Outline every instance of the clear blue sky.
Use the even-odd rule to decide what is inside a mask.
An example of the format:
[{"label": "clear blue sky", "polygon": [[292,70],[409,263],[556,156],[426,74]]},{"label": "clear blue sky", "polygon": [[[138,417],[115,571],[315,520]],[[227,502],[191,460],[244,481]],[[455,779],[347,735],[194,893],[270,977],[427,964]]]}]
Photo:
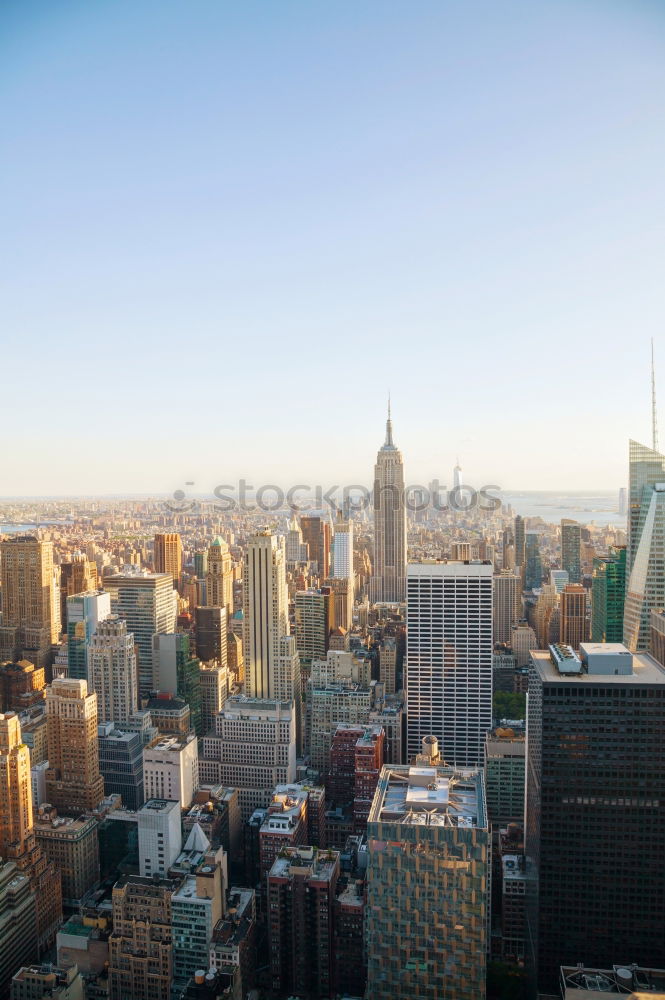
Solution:
[{"label": "clear blue sky", "polygon": [[252,481],[369,482],[391,389],[396,442],[404,451],[409,481],[447,480],[458,452],[469,482],[538,489],[617,487],[626,481],[627,437],[650,438],[649,337],[656,337],[665,437],[665,3],[636,0],[424,0],[325,1],[170,0],[6,0],[0,8],[0,161],[2,165],[0,276],[0,364],[3,374],[0,495],[171,490],[190,479],[203,491],[242,476]]}]

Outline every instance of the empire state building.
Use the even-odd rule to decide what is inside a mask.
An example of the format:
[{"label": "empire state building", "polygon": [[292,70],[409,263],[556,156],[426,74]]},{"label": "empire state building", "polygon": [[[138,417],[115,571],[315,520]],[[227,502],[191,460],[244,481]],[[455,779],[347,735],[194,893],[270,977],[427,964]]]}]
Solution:
[{"label": "empire state building", "polygon": [[373,603],[382,602],[399,602],[405,600],[406,556],[406,518],[403,462],[401,453],[393,442],[390,409],[389,405],[385,442],[378,453],[374,473],[373,507],[374,511],[374,573],[370,583],[370,597]]}]

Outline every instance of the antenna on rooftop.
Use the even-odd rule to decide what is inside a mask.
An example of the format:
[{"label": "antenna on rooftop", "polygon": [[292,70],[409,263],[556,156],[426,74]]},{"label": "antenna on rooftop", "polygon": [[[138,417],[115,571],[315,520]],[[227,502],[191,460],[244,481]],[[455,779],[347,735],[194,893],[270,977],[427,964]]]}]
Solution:
[{"label": "antenna on rooftop", "polygon": [[652,449],[658,452],[658,441],[657,420],[656,399],[655,374],[654,355],[654,345],[653,338],[651,338],[651,377],[652,399]]}]

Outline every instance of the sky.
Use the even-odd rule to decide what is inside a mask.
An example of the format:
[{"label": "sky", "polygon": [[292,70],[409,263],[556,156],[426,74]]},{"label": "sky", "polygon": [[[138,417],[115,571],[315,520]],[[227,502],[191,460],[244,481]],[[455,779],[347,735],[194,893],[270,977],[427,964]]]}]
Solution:
[{"label": "sky", "polygon": [[0,496],[111,493],[168,493],[191,481],[202,494],[222,483],[369,483],[391,393],[395,441],[404,454],[407,482],[449,482],[458,455],[468,483],[515,489],[614,489],[627,483],[627,438],[650,442],[650,337],[654,338],[665,438],[665,3],[642,0],[308,0],[235,0],[4,0],[0,8]]}]

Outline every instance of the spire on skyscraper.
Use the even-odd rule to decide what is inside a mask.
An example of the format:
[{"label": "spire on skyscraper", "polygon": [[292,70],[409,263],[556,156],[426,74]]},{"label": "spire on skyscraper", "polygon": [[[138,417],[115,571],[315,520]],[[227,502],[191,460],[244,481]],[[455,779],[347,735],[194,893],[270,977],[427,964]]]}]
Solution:
[{"label": "spire on skyscraper", "polygon": [[392,434],[391,405],[390,394],[389,392],[388,399],[388,412],[386,424],[386,439],[384,445],[384,447],[394,448],[394,444]]},{"label": "spire on skyscraper", "polygon": [[653,338],[651,338],[651,377],[652,399],[652,448],[654,452],[658,452],[657,414],[656,409],[655,367],[654,364],[654,347]]}]

